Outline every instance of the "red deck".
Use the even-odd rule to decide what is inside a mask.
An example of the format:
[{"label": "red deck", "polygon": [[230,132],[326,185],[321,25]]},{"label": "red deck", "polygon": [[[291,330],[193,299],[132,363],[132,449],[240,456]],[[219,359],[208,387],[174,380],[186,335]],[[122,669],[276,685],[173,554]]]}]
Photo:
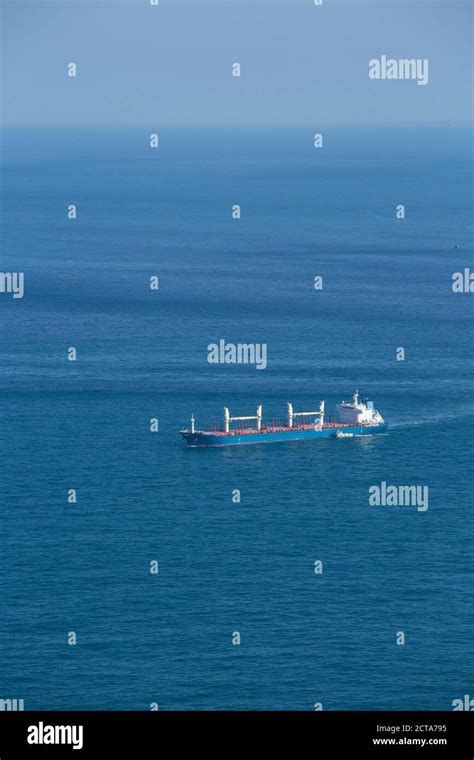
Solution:
[{"label": "red deck", "polygon": [[[210,431],[214,435],[226,436],[234,434],[242,435],[253,434],[251,435],[280,432],[289,432],[306,431],[318,429],[314,424],[302,424],[294,425],[290,429],[287,425],[277,426],[262,426],[261,430],[254,428],[231,428],[227,434],[222,428]],[[342,429],[354,426],[348,423],[343,423],[327,422],[329,423],[324,423],[322,429]]]}]

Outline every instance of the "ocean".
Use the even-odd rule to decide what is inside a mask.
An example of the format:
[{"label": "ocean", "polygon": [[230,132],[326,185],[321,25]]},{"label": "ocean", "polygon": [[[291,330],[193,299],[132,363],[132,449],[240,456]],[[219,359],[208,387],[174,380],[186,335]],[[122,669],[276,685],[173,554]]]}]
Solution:
[{"label": "ocean", "polygon": [[[8,130],[3,137],[2,272],[25,272],[24,298],[1,292],[0,375],[1,525],[0,558],[0,698],[23,698],[27,709],[223,710],[340,710],[450,710],[454,700],[473,693],[471,609],[473,516],[471,490],[473,403],[472,293],[453,293],[452,274],[473,266],[472,148],[468,131],[459,125],[390,129],[325,127],[323,149],[313,148],[313,129],[160,129],[158,150],[150,149],[146,130]],[[298,409],[312,409],[323,398],[328,411],[357,390],[373,399],[389,425],[388,432],[365,438],[186,450],[178,432],[194,413],[199,429],[221,421],[224,405],[237,415],[250,414],[262,402],[264,420],[284,419],[288,400]],[[267,344],[268,367],[209,364],[207,346],[219,341]],[[380,483],[429,486],[429,508],[370,505],[369,488]],[[68,205],[77,205],[77,219],[68,219]],[[405,219],[396,219],[397,205],[405,205]],[[151,276],[159,276],[159,290],[150,290]],[[231,218],[234,204],[241,206],[241,219]],[[77,490],[77,503],[68,503],[69,489]],[[68,361],[68,348],[76,348],[77,361]],[[159,432],[150,432],[151,419],[159,420]]]}]

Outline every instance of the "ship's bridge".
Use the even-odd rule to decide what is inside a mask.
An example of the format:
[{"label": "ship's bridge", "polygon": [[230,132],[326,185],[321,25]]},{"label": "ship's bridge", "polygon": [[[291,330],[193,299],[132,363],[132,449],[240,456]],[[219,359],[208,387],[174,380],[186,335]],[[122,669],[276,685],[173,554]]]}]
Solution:
[{"label": "ship's bridge", "polygon": [[358,425],[378,425],[384,422],[383,418],[378,411],[374,408],[374,404],[372,400],[366,399],[363,403],[360,399],[358,391],[355,391],[352,402],[343,402],[336,406],[336,419],[343,424]]}]

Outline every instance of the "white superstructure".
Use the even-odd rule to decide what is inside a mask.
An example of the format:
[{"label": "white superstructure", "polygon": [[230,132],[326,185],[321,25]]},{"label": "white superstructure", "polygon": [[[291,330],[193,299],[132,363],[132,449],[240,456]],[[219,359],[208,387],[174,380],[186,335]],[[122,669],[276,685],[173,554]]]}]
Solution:
[{"label": "white superstructure", "polygon": [[360,400],[358,390],[353,395],[353,402],[343,402],[336,406],[336,420],[341,423],[355,425],[373,426],[383,424],[384,420],[380,413],[374,407],[373,401],[366,399],[364,403]]}]

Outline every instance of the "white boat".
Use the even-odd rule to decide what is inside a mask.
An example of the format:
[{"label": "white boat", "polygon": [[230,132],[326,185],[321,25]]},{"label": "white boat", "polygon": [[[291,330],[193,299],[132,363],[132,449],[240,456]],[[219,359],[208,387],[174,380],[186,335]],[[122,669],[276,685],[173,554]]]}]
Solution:
[{"label": "white boat", "polygon": [[339,438],[348,438],[353,437],[354,434],[352,433],[345,432],[341,431],[337,431],[336,433],[336,437]]}]

